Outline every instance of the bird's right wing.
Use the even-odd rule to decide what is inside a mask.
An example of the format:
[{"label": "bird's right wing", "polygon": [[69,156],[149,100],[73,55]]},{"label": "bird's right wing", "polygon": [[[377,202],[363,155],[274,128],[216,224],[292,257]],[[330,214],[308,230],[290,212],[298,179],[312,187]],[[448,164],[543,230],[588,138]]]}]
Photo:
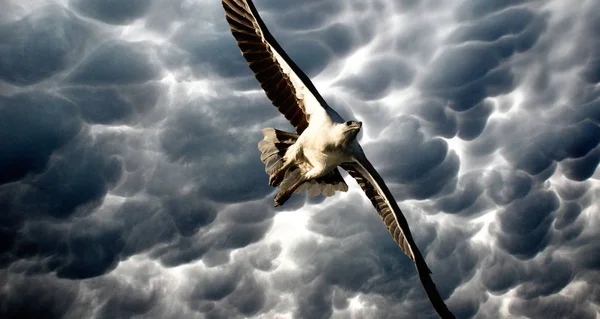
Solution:
[{"label": "bird's right wing", "polygon": [[263,22],[251,0],[221,0],[223,5],[230,28],[244,57],[267,96],[275,106],[291,123],[296,129],[297,133],[301,134],[308,125],[311,115],[324,112],[327,105],[307,76],[289,57],[273,37]]},{"label": "bird's right wing", "polygon": [[362,153],[354,162],[344,163],[340,166],[345,170],[356,180],[377,211],[393,238],[410,259],[414,261],[421,282],[432,304],[441,318],[455,318],[445,304],[430,276],[431,272],[412,237],[408,223],[388,188],[379,174],[365,156]]}]

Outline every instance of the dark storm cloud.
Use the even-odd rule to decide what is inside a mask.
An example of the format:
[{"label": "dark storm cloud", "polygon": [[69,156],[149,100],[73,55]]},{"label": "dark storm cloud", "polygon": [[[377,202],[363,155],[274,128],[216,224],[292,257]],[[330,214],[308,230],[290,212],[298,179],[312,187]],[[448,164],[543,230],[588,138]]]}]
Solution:
[{"label": "dark storm cloud", "polygon": [[242,267],[228,267],[230,266],[204,270],[206,271],[197,275],[200,276],[189,297],[188,306],[198,312],[203,314],[208,318],[239,318],[255,315],[260,311],[264,311],[268,310],[267,297],[265,290],[264,283],[260,283],[249,273]]},{"label": "dark storm cloud", "polygon": [[547,244],[547,236],[549,228],[552,222],[552,213],[558,208],[559,204],[557,196],[552,192],[539,191],[530,193],[522,199],[516,201],[507,206],[505,210],[499,214],[499,227],[501,231],[498,237],[500,247],[506,250],[510,253],[520,258],[530,258],[544,249]]},{"label": "dark storm cloud", "polygon": [[[0,138],[3,146],[0,150],[0,183],[4,183],[19,180],[29,173],[39,172],[44,169],[52,152],[66,143],[77,134],[81,127],[75,105],[62,98],[47,94],[36,93],[32,94],[18,94],[11,97],[0,97],[0,117],[3,123],[3,128],[0,132]],[[23,131],[22,127],[28,127],[27,131]]]},{"label": "dark storm cloud", "polygon": [[71,0],[70,5],[83,15],[111,24],[124,25],[132,23],[136,19],[142,17],[148,9],[151,4],[152,0],[132,0],[126,1],[110,0],[106,1],[98,0]]},{"label": "dark storm cloud", "polygon": [[[425,80],[424,89],[444,99],[452,101],[452,108],[459,111],[467,110],[478,104],[486,95],[488,88],[494,87],[498,93],[508,92],[513,86],[513,78],[506,68],[500,68],[501,57],[498,52],[488,45],[480,43],[468,43],[458,47],[452,47],[446,50],[433,64],[431,73],[426,76]],[[443,69],[445,72],[432,71]]]},{"label": "dark storm cloud", "polygon": [[410,109],[410,113],[419,118],[422,126],[436,136],[440,136],[446,138],[451,138],[455,136],[457,131],[458,122],[454,111],[446,107],[446,104],[444,104],[438,100],[434,99],[428,99],[412,105]]},{"label": "dark storm cloud", "polygon": [[[174,235],[176,228],[172,227],[173,222],[168,217],[176,218],[181,216],[174,215],[168,216],[162,209],[156,212],[168,222],[157,230],[164,234],[164,238],[148,241],[145,237],[146,230],[141,229],[130,236],[133,252],[154,246],[161,242],[166,244],[155,248],[152,252],[153,256],[160,259],[165,265],[174,266],[202,258],[203,262],[208,265],[215,266],[229,262],[229,252],[233,249],[245,247],[262,239],[271,226],[272,222],[273,212],[269,207],[270,202],[263,201],[242,206],[236,206],[227,210],[221,210],[217,216],[215,207],[207,207],[202,210],[197,206],[194,215],[190,216],[192,212],[188,213],[187,221],[192,224],[185,227],[194,227],[194,231],[180,232],[183,237]],[[156,223],[144,221],[141,226],[155,227]],[[132,222],[131,225],[138,225],[139,222]],[[147,214],[137,214],[142,218]],[[123,213],[131,213],[131,210]],[[183,221],[177,221],[180,225]]]},{"label": "dark storm cloud", "polygon": [[[21,318],[145,317],[150,318],[268,318],[286,314],[299,318],[360,317],[368,318],[435,317],[410,260],[400,251],[371,205],[350,179],[350,193],[329,198],[294,195],[281,214],[271,206],[273,193],[256,147],[263,126],[294,130],[265,97],[236,46],[218,1],[120,1],[70,0],[67,8],[34,0],[30,8],[11,0],[0,18],[0,100],[0,317]],[[593,227],[597,222],[597,168],[600,157],[598,84],[598,4],[589,2],[563,9],[560,1],[539,2],[466,0],[454,2],[396,1],[256,1],[256,6],[279,43],[307,74],[332,85],[321,93],[341,115],[364,121],[364,149],[399,201],[441,294],[458,318],[536,317],[545,318],[593,318],[598,300],[598,233]],[[338,73],[355,62],[361,65],[358,74]],[[368,53],[363,57],[352,56],[359,48]]]},{"label": "dark storm cloud", "polygon": [[508,7],[521,4],[523,3],[523,1],[517,0],[510,0],[499,2],[493,2],[482,0],[465,0],[467,1],[462,1],[455,11],[458,18],[467,20],[474,19],[478,19],[486,16],[492,13],[500,11]]},{"label": "dark storm cloud", "polygon": [[[282,44],[289,55],[300,68],[310,77],[314,77],[324,70],[324,69],[332,59],[332,53],[330,49],[319,41],[301,39],[294,41],[282,41]],[[317,59],[313,58],[315,57],[320,57]]]},{"label": "dark storm cloud", "polygon": [[352,52],[355,47],[357,40],[356,42],[355,36],[351,30],[350,26],[340,23],[336,23],[326,27],[321,33],[323,38],[323,43],[329,47],[332,51],[334,53],[338,55],[346,55]]},{"label": "dark storm cloud", "polygon": [[392,57],[382,57],[369,62],[364,66],[362,72],[354,76],[349,77],[340,83],[344,87],[350,89],[352,94],[364,101],[382,98],[386,96],[391,89],[400,89],[409,85],[414,75],[414,70],[403,60]]},{"label": "dark storm cloud", "polygon": [[422,84],[423,89],[439,97],[452,102],[452,108],[461,111],[467,110],[478,104],[485,97],[509,92],[515,86],[514,78],[509,66],[504,64],[513,54],[527,50],[533,46],[545,27],[545,22],[542,17],[534,15],[530,10],[522,9],[509,9],[482,20],[478,20],[468,27],[457,30],[450,38],[460,45],[452,45],[445,49],[442,53],[433,63]]},{"label": "dark storm cloud", "polygon": [[0,26],[0,79],[19,86],[34,84],[58,73],[78,62],[89,44],[93,41],[94,37],[92,30],[70,12],[59,6],[53,5],[37,9],[23,19]]},{"label": "dark storm cloud", "polygon": [[504,171],[496,170],[491,172],[486,182],[486,190],[487,196],[499,205],[506,205],[511,203],[516,200],[521,199],[527,195],[531,191],[533,184],[531,177],[524,173],[519,171],[510,171],[506,170]]},{"label": "dark storm cloud", "polygon": [[148,85],[147,86],[116,88],[105,88],[73,87],[64,89],[60,91],[64,97],[78,106],[82,118],[89,124],[115,124],[134,123],[139,117],[153,108],[156,104],[162,89],[158,86]]},{"label": "dark storm cloud", "polygon": [[118,84],[116,85],[144,83],[158,77],[159,69],[148,52],[153,49],[145,43],[129,43],[118,41],[103,44],[87,57],[72,73],[67,80],[69,84],[99,85]]},{"label": "dark storm cloud", "polygon": [[[369,144],[364,147],[367,155],[382,159],[376,164],[392,188],[397,186],[393,183],[398,183],[398,186],[406,196],[414,198],[425,198],[432,197],[438,194],[446,187],[452,187],[455,181],[460,159],[454,153],[449,151],[447,143],[443,139],[426,137],[421,130],[419,121],[412,117],[398,117],[382,134],[381,139],[386,142],[375,144]],[[410,152],[404,151],[410,149]]]},{"label": "dark storm cloud", "polygon": [[435,203],[439,210],[449,213],[459,213],[463,215],[471,215],[480,214],[487,205],[485,203],[481,203],[480,199],[484,193],[484,186],[481,180],[481,171],[472,171],[462,176],[457,184],[457,188],[451,195],[445,196]]},{"label": "dark storm cloud", "polygon": [[[242,121],[235,119],[241,114],[238,110],[243,106],[231,103],[227,105],[220,104],[221,101],[211,101],[204,104],[194,103],[178,112],[168,119],[167,128],[160,137],[162,146],[166,153],[172,160],[187,163],[196,163],[198,175],[195,179],[204,186],[204,190],[210,199],[228,202],[246,200],[266,195],[272,189],[267,185],[256,186],[256,181],[267,178],[264,172],[264,165],[260,162],[259,153],[256,145],[262,136],[259,131],[244,135],[229,132],[229,125]],[[212,107],[219,107],[223,115],[210,115]],[[223,167],[224,162],[209,160],[219,158],[228,162],[229,166]],[[247,160],[252,157],[256,160]]]},{"label": "dark storm cloud", "polygon": [[462,26],[450,36],[450,41],[458,43],[469,41],[477,41],[492,42],[497,40],[504,36],[508,36],[517,35],[523,32],[532,22],[536,16],[529,8],[509,8],[492,15],[482,20]]},{"label": "dark storm cloud", "polygon": [[[302,301],[295,315],[301,318],[327,318],[333,313],[334,309],[339,310],[349,306],[341,298],[350,298],[362,293],[367,302],[374,302],[376,312],[368,315],[379,318],[387,318],[391,314],[418,312],[423,315],[431,315],[431,309],[416,276],[412,262],[399,250],[379,218],[366,200],[359,204],[343,204],[336,207],[327,207],[312,216],[309,228],[325,238],[318,241],[313,239],[302,241],[294,245],[292,258],[298,265],[306,265],[300,273],[286,273],[276,279],[277,287],[284,290],[299,289],[299,295]],[[430,230],[425,234],[417,234],[416,239],[424,251],[432,239],[421,236],[435,236],[436,231],[419,220],[413,220],[409,212],[408,218],[411,225],[418,225]],[[396,307],[399,300],[409,309]],[[433,271],[437,275],[442,273]]]},{"label": "dark storm cloud", "polygon": [[595,149],[582,158],[570,159],[561,162],[561,166],[564,171],[566,176],[571,179],[577,181],[583,181],[589,179],[593,175],[596,170],[598,163],[600,163],[600,148],[596,147]]},{"label": "dark storm cloud", "polygon": [[236,46],[234,39],[226,37],[228,30],[224,29],[219,34],[201,32],[196,28],[182,28],[172,38],[173,43],[190,54],[190,59],[189,63],[195,70],[198,75],[206,75],[207,71],[213,72],[222,77],[230,77],[243,76],[250,77],[252,74],[242,56]]},{"label": "dark storm cloud", "polygon": [[274,15],[276,14],[275,19],[274,19],[278,26],[287,29],[298,30],[315,29],[325,25],[343,9],[343,1],[328,1],[316,0],[311,3],[302,3],[302,5],[286,4],[274,10],[272,10]]},{"label": "dark storm cloud", "polygon": [[69,281],[38,276],[26,276],[19,274],[12,274],[0,273],[0,284],[4,287],[10,287],[10,289],[3,289],[0,293],[1,302],[0,315],[4,318],[17,318],[30,319],[43,317],[46,318],[64,318],[69,309],[76,301],[79,291],[79,285]]},{"label": "dark storm cloud", "polygon": [[[120,178],[122,171],[122,163],[120,159],[99,148],[87,148],[93,144],[88,138],[80,137],[61,149],[45,166],[43,172],[30,172],[20,183],[9,183],[1,186],[3,212],[3,236],[6,240],[1,258],[6,265],[17,262],[22,258],[37,263],[30,271],[37,272],[55,271],[59,277],[76,278],[85,278],[101,275],[114,266],[122,245],[120,229],[114,225],[100,222],[93,218],[87,218],[101,203],[108,190],[114,186]],[[75,221],[70,220],[76,216],[80,218]],[[36,116],[40,113],[28,113]]]},{"label": "dark storm cloud", "polygon": [[517,284],[520,278],[520,274],[523,270],[523,266],[519,263],[516,262],[504,252],[494,252],[494,254],[492,255],[483,262],[481,270],[481,281],[491,294],[500,294],[504,293]]},{"label": "dark storm cloud", "polygon": [[533,299],[523,300],[519,300],[513,303],[509,307],[510,314],[518,315],[522,315],[533,318],[539,317],[556,318],[577,318],[590,319],[595,318],[597,314],[593,310],[588,307],[581,301],[575,298],[559,295],[553,295],[546,297],[540,297]]}]

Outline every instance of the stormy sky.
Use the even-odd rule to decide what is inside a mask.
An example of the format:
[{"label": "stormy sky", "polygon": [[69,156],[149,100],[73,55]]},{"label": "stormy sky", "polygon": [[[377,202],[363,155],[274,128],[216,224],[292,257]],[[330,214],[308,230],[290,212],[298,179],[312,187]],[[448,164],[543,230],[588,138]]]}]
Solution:
[{"label": "stormy sky", "polygon": [[[350,191],[327,198],[296,195],[281,209],[272,208],[275,190],[269,187],[257,146],[263,126],[294,130],[267,100],[239,52],[218,0],[5,0],[0,3],[0,318],[436,318],[411,262],[398,248],[357,184],[345,175]],[[406,215],[415,238],[450,309],[460,318],[597,318],[600,301],[600,145],[600,1],[494,0],[255,0],[259,12],[284,49],[311,78],[329,104],[345,117],[364,121],[360,140],[367,155],[382,175]]]}]

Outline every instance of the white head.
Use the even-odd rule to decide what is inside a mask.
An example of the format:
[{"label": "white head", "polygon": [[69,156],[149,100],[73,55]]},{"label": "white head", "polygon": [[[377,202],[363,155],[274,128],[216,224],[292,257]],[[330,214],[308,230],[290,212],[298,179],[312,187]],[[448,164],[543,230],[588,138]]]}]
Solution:
[{"label": "white head", "polygon": [[339,139],[338,143],[344,147],[348,146],[351,142],[355,140],[362,126],[362,122],[356,121],[345,121],[347,122],[337,124],[336,128],[339,135]]}]

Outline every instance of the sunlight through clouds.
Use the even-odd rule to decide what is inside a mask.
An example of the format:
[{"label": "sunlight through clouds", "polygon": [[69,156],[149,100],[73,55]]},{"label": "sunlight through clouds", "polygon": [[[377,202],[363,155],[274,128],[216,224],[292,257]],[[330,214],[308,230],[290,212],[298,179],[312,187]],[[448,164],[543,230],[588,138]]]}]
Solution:
[{"label": "sunlight through clouds", "polygon": [[[257,146],[263,127],[294,130],[267,99],[236,46],[219,1],[197,0],[56,0],[10,0],[0,3],[0,273],[0,318],[436,318],[411,262],[398,247],[353,179],[345,175],[350,191],[327,198],[295,194],[281,209],[272,208],[275,190],[269,186]],[[366,153],[394,194],[430,267],[438,289],[457,318],[598,318],[600,193],[600,47],[598,1],[584,0],[574,5],[566,1],[402,0],[255,0],[255,4],[272,33],[293,60],[309,75],[327,102],[343,116],[364,122],[360,140]]]}]

